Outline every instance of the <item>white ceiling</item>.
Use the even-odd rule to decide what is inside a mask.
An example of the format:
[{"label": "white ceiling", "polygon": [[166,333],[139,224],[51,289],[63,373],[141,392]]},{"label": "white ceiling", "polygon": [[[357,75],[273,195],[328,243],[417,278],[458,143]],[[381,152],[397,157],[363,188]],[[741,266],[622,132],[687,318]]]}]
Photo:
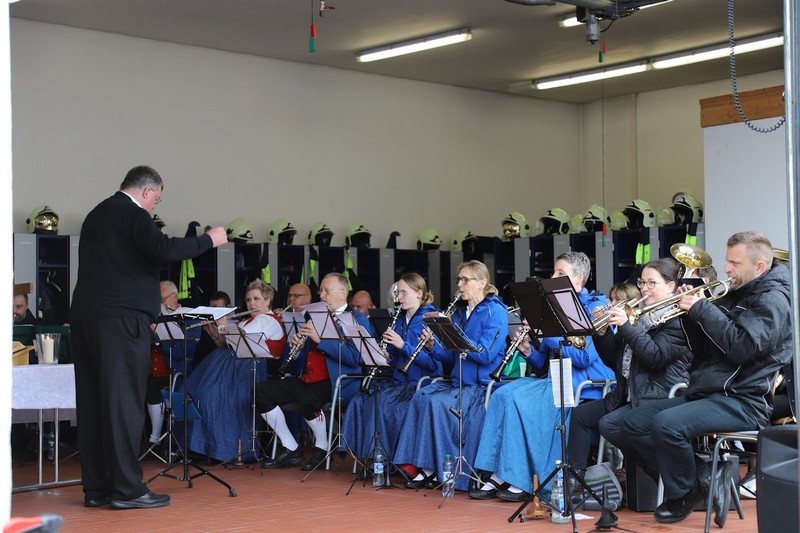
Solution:
[{"label": "white ceiling", "polygon": [[[597,67],[599,45],[586,42],[584,26],[562,29],[556,24],[560,16],[574,12],[574,7],[561,2],[553,6],[525,6],[501,0],[328,0],[327,4],[336,8],[319,17],[319,0],[23,0],[10,6],[10,16],[27,19],[298,62],[507,93],[511,84]],[[606,45],[605,66],[727,41],[727,0],[676,0],[615,21],[604,34]],[[728,59],[721,59],[696,65],[646,73],[573,87],[525,93],[532,97],[579,102],[728,78]],[[356,63],[356,51],[462,27],[472,28],[473,39],[465,43],[372,63]],[[735,0],[736,39],[780,31],[783,27],[782,0]],[[736,61],[739,76],[783,68],[781,48],[744,55]],[[307,50],[312,12],[318,30],[316,53]],[[610,23],[601,20],[601,30]]]}]

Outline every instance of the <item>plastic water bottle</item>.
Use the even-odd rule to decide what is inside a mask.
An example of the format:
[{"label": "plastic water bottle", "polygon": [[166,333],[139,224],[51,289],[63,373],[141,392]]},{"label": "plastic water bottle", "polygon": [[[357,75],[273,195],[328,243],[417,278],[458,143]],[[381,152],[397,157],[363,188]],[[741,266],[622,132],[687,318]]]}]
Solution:
[{"label": "plastic water bottle", "polygon": [[561,524],[569,522],[569,518],[566,514],[563,471],[561,469],[561,460],[556,460],[557,473],[556,473],[551,486],[551,501],[552,505],[551,518],[551,522]]},{"label": "plastic water bottle", "polygon": [[372,483],[373,487],[383,487],[384,483],[384,479],[385,461],[384,456],[380,448],[376,448],[374,456],[373,469],[373,478]]},{"label": "plastic water bottle", "polygon": [[454,467],[454,462],[448,453],[443,464],[443,476],[442,493],[444,497],[453,497],[454,495],[455,476]]}]

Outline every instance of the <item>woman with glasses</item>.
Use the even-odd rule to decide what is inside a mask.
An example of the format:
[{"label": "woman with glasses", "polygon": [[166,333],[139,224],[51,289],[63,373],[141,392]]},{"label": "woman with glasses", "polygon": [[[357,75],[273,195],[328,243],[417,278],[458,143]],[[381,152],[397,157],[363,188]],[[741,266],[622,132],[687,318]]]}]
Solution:
[{"label": "woman with glasses", "polygon": [[[409,272],[401,275],[396,284],[395,296],[398,306],[394,327],[382,332],[381,341],[385,343],[389,361],[395,368],[390,381],[364,380],[361,393],[352,398],[344,417],[343,434],[356,456],[368,460],[379,444],[385,457],[393,462],[397,438],[411,399],[416,389],[417,383],[422,376],[442,376],[441,362],[433,358],[428,350],[421,350],[410,365],[406,374],[398,370],[407,364],[418,343],[424,327],[423,318],[426,313],[436,313],[437,309],[432,305],[433,295],[428,289],[424,278],[417,273]],[[378,424],[380,442],[373,442],[376,419]]]},{"label": "woman with glasses", "polygon": [[[490,373],[499,363],[503,355],[508,327],[507,306],[497,297],[497,290],[492,284],[487,266],[478,261],[468,261],[458,266],[457,288],[461,295],[452,315],[452,322],[462,330],[474,346],[480,347],[483,351],[463,353],[446,350],[431,338],[424,347],[432,353],[433,358],[452,368],[451,382],[438,382],[417,391],[412,398],[398,438],[395,463],[402,466],[412,479],[405,485],[410,488],[433,488],[438,482],[444,482],[442,467],[446,454],[455,459],[460,449],[468,465],[462,465],[462,470],[468,474],[474,461],[485,413],[483,404]],[[458,476],[455,480],[455,489],[467,490],[470,482],[468,476]],[[459,420],[454,414],[461,408],[462,435],[459,435]],[[459,438],[464,446],[459,447]]]},{"label": "woman with glasses", "polygon": [[[591,443],[591,431],[599,428],[601,434],[616,447],[625,450],[625,442],[621,437],[620,424],[623,416],[633,408],[653,399],[667,398],[674,383],[688,382],[692,356],[679,320],[671,320],[663,324],[658,324],[659,317],[672,308],[668,307],[640,317],[635,326],[630,323],[626,311],[621,307],[613,307],[606,311],[610,315],[609,326],[592,337],[598,352],[607,365],[616,369],[617,388],[607,394],[603,401],[590,402],[573,409],[569,429],[569,457],[572,466],[581,474],[586,469]],[[679,264],[671,258],[660,258],[645,264],[637,284],[645,300],[639,305],[650,306],[675,294]],[[624,298],[630,298],[630,293],[626,292]]]},{"label": "woman with glasses", "polygon": [[[490,499],[496,497],[507,501],[520,502],[530,497],[532,490],[532,476],[535,472],[543,480],[555,465],[555,459],[562,459],[559,433],[553,429],[561,424],[561,412],[554,404],[553,384],[548,374],[549,364],[560,357],[571,363],[572,393],[584,380],[601,380],[613,378],[613,372],[601,362],[590,337],[570,337],[571,345],[563,345],[563,337],[549,337],[541,339],[541,343],[531,343],[527,335],[519,345],[520,354],[526,357],[529,367],[536,370],[537,376],[517,379],[493,392],[488,407],[475,466],[487,474],[483,483],[468,492],[472,499]],[[606,303],[605,295],[587,291],[584,286],[591,272],[590,260],[583,252],[568,252],[557,256],[552,278],[567,277],[587,314]],[[586,387],[580,399],[601,397],[602,387]]]}]

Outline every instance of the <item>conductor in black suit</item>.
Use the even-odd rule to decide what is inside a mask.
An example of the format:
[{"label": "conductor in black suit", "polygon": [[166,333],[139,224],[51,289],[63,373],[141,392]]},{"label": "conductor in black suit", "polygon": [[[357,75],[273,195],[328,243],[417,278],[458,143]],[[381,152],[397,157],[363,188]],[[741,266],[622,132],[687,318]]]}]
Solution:
[{"label": "conductor in black suit", "polygon": [[160,263],[192,258],[226,242],[225,228],[217,227],[198,237],[184,238],[169,238],[161,232],[149,214],[159,202],[163,188],[162,177],[150,167],[138,166],[128,172],[118,192],[100,203],[87,216],[80,232],[78,277],[74,293],[70,319],[73,337],[78,427],[78,440],[86,507],[97,507],[109,504],[116,509],[161,507],[169,504],[170,496],[151,493],[142,480],[142,469],[137,457],[145,418],[145,393],[150,361],[151,325],[160,312]]}]

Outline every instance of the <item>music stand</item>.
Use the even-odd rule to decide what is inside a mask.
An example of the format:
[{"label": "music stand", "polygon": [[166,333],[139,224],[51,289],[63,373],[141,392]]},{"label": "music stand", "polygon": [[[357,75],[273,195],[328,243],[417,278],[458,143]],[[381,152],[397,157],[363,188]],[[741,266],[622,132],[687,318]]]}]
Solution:
[{"label": "music stand", "polygon": [[[227,488],[231,497],[237,496],[236,491],[227,483],[206,469],[194,465],[194,466],[199,472],[195,474],[190,474],[190,469],[193,465],[188,455],[188,422],[192,404],[188,394],[183,394],[182,402],[183,410],[183,445],[180,462],[173,462],[170,456],[170,463],[162,470],[147,480],[147,484],[159,477],[167,477],[180,481],[186,481],[188,488],[192,488],[194,479],[206,475],[210,477]],[[191,319],[195,320],[212,319],[212,315],[201,315],[184,312],[159,317],[158,322],[177,322],[180,326],[180,330],[184,343],[184,370],[188,372],[188,352],[185,332],[187,328],[185,321]],[[170,471],[178,465],[183,467],[182,475],[171,474]],[[170,404],[172,401],[172,394],[170,394]],[[173,439],[177,442],[173,434]]]},{"label": "music stand", "polygon": [[[318,334],[320,340],[335,340],[340,341],[338,353],[338,372],[341,377],[341,362],[341,341],[349,341],[339,329],[338,324],[344,326],[357,324],[351,312],[343,312],[335,317],[324,302],[317,302],[303,307]],[[337,406],[331,405],[331,416],[334,416],[333,409],[338,409],[338,422],[337,433],[328,444],[329,450],[324,458],[307,473],[300,481],[304,482],[321,465],[328,462],[334,451],[342,447],[355,459],[355,455],[347,444],[341,429],[341,401],[339,397]],[[338,442],[338,446],[333,445]]]},{"label": "music stand", "polygon": [[[560,277],[545,279],[535,279],[510,285],[513,296],[520,305],[522,313],[531,327],[531,334],[540,337],[562,337],[561,346],[572,345],[568,337],[588,336],[595,332],[591,319],[583,306],[568,277]],[[560,424],[554,428],[560,432],[561,454],[562,460],[560,466],[554,469],[522,503],[518,509],[507,519],[511,523],[522,511],[541,491],[556,474],[561,470],[564,487],[565,512],[570,515],[574,533],[578,531],[570,491],[569,475],[580,483],[588,493],[603,506],[603,501],[576,472],[567,461],[564,379],[564,368],[562,348],[556,350],[558,365],[558,381],[559,395]],[[550,504],[551,512],[558,512]]]},{"label": "music stand", "polygon": [[[341,326],[346,338],[351,339],[355,342],[365,366],[369,368],[389,368],[389,363],[375,338],[371,336],[367,330],[359,324]],[[367,473],[367,462],[369,457],[374,457],[375,449],[382,449],[390,467],[394,464],[380,436],[378,412],[378,397],[377,389],[373,396],[374,404],[373,408],[374,422],[374,431],[367,449],[367,452],[362,461],[355,457],[356,463],[360,463],[362,467],[353,480],[345,495],[349,495],[355,483],[361,477],[366,485]],[[388,488],[392,487],[389,477],[390,468],[386,468],[383,487]]]},{"label": "music stand", "polygon": [[[251,429],[251,451],[254,460],[257,464],[260,456],[256,448],[258,431],[256,429],[256,398],[257,366],[259,359],[275,358],[266,345],[266,338],[264,332],[247,332],[240,328],[234,332],[223,331],[226,343],[230,348],[237,359],[252,359],[252,401],[251,406],[252,410]],[[241,440],[240,438],[239,447],[233,465],[228,461],[224,461],[227,468],[244,466],[242,459]],[[258,446],[261,452],[266,455],[265,451],[259,441]],[[248,467],[254,469],[255,463]]]},{"label": "music stand", "polygon": [[[445,350],[459,352],[458,362],[459,366],[459,377],[458,410],[450,406],[449,411],[458,419],[458,454],[455,459],[454,468],[449,477],[440,483],[437,488],[463,475],[477,482],[481,481],[480,477],[463,455],[463,419],[462,398],[463,384],[462,363],[466,356],[467,352],[482,352],[483,348],[474,346],[471,341],[458,326],[454,324],[449,316],[432,316],[423,318],[423,322],[431,331]],[[465,462],[471,474],[464,471]],[[443,497],[439,507],[444,503],[446,497]]]}]

